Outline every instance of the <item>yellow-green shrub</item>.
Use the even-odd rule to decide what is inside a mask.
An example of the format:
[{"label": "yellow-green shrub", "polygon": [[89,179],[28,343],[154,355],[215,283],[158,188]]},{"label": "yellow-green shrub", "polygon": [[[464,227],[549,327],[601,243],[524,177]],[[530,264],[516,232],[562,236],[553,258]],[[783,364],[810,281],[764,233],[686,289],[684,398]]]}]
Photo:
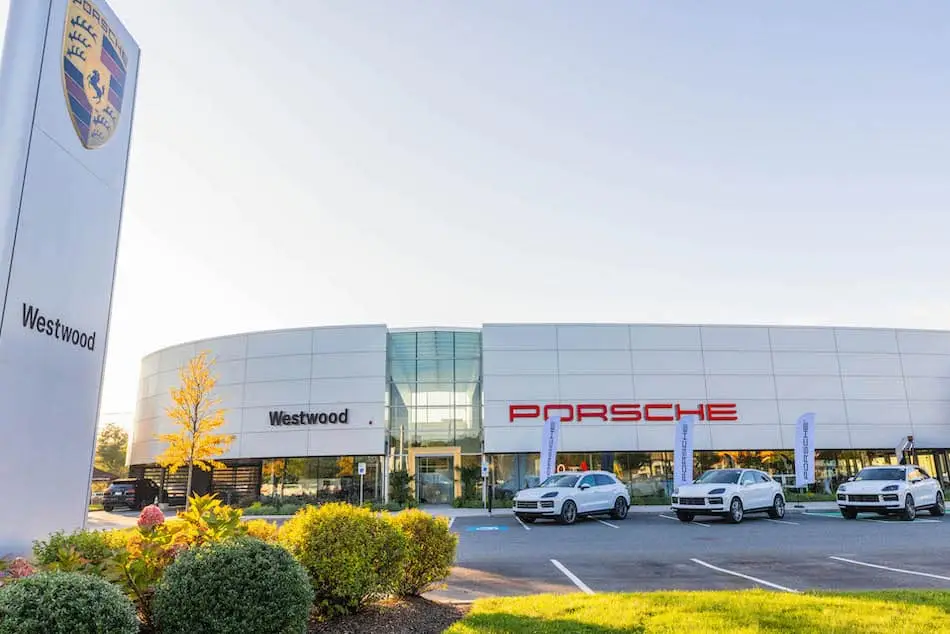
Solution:
[{"label": "yellow-green shrub", "polygon": [[275,542],[278,538],[278,527],[276,523],[261,519],[248,520],[244,523],[248,536],[267,542]]},{"label": "yellow-green shrub", "polygon": [[405,596],[418,596],[448,576],[455,559],[458,536],[449,530],[448,519],[441,517],[435,517],[423,511],[414,509],[404,511],[389,517],[390,521],[402,531],[407,541],[406,559],[401,577],[395,589],[398,594]]},{"label": "yellow-green shrub", "polygon": [[315,604],[319,611],[329,616],[354,612],[369,601],[394,591],[401,577],[406,547],[405,535],[392,522],[365,509],[342,503],[332,503],[318,507],[305,507],[289,520],[280,531],[280,541],[306,568],[315,592]]}]

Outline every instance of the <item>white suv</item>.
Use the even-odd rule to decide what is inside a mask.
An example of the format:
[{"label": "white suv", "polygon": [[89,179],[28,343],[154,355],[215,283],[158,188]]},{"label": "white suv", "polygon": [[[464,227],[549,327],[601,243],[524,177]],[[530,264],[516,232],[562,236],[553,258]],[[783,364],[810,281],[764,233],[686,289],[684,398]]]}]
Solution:
[{"label": "white suv", "polygon": [[929,509],[932,516],[943,516],[945,512],[945,501],[939,482],[917,465],[900,465],[898,466],[873,466],[862,469],[857,475],[838,487],[836,497],[841,514],[847,519],[856,519],[858,512],[874,512],[881,515],[898,514],[906,521],[915,520],[918,510]]},{"label": "white suv", "polygon": [[762,471],[751,469],[720,469],[706,471],[690,485],[683,485],[674,490],[671,500],[673,510],[681,521],[690,522],[698,515],[725,516],[733,523],[740,523],[748,512],[765,512],[773,519],[781,519],[785,514],[785,498],[781,484]]},{"label": "white suv", "polygon": [[542,517],[554,519],[563,524],[573,524],[579,516],[609,513],[612,518],[622,520],[626,518],[630,502],[630,497],[627,487],[611,473],[604,471],[585,471],[581,472],[563,472],[552,475],[536,487],[525,489],[517,492],[513,499],[513,507],[517,518],[529,524]]}]

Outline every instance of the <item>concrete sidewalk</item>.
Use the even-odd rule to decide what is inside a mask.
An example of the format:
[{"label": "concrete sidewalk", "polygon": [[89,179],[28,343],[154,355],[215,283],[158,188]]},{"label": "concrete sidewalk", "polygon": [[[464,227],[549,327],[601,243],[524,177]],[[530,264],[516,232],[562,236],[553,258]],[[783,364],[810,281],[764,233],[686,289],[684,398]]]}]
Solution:
[{"label": "concrete sidewalk", "polygon": [[[420,506],[421,509],[436,516],[442,516],[451,518],[472,517],[489,517],[487,509],[475,509],[457,508],[435,505]],[[838,511],[838,506],[834,501],[825,502],[803,502],[799,504],[793,500],[787,500],[787,509],[788,513],[811,511]],[[670,505],[634,505],[629,507],[629,514],[651,514],[667,513],[671,511]],[[500,516],[513,515],[513,510],[509,508],[493,509],[491,516]]]},{"label": "concrete sidewalk", "polygon": [[[450,518],[483,517],[496,517],[513,516],[512,508],[495,508],[490,515],[486,509],[456,508],[446,505],[422,505],[420,509],[433,515]],[[94,529],[124,528],[136,525],[138,514],[133,512],[107,513],[102,510],[89,513],[89,528]],[[798,503],[793,500],[787,500],[787,513],[811,511],[838,511],[836,502],[806,502]],[[650,514],[669,513],[672,509],[667,505],[634,505],[628,508],[631,514]],[[260,519],[271,521],[283,521],[290,519],[288,515],[245,516],[243,520]],[[167,518],[175,517],[176,513],[173,509],[165,512]]]}]

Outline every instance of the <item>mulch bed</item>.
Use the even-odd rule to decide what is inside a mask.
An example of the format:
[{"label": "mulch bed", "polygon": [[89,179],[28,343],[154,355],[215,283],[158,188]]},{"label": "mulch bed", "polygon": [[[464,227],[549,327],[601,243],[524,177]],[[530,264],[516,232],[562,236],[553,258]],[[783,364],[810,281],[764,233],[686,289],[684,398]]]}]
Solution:
[{"label": "mulch bed", "polygon": [[398,600],[385,601],[369,606],[359,613],[320,623],[312,623],[309,634],[442,634],[444,630],[463,617],[468,612],[468,606],[434,602],[423,598],[416,597]]}]

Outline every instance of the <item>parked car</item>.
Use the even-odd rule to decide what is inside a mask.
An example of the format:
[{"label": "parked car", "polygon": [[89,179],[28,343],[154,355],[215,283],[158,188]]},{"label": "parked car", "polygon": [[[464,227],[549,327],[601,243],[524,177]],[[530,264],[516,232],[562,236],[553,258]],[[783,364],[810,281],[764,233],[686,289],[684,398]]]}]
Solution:
[{"label": "parked car", "polygon": [[154,502],[158,499],[160,488],[153,480],[144,478],[129,478],[112,481],[103,496],[103,510],[110,512],[121,505],[134,510],[140,510],[145,506]]},{"label": "parked car", "polygon": [[770,477],[767,473],[753,469],[713,469],[705,472],[691,484],[674,489],[671,508],[682,522],[691,522],[697,515],[727,517],[731,523],[740,523],[747,513],[765,512],[773,519],[780,519],[785,516],[786,503],[782,485]]},{"label": "parked car", "polygon": [[551,476],[537,486],[519,491],[514,496],[513,505],[517,518],[529,524],[540,518],[546,517],[564,524],[573,524],[578,517],[600,514],[609,514],[613,519],[622,520],[626,518],[630,503],[628,488],[611,473],[603,471],[560,472]]},{"label": "parked car", "polygon": [[919,510],[929,510],[932,516],[943,516],[946,512],[944,496],[939,482],[918,465],[898,465],[896,466],[874,466],[864,468],[855,476],[839,486],[836,493],[837,503],[842,516],[848,519],[855,519],[860,512],[874,512],[880,515],[898,514],[904,521],[914,521]]}]

